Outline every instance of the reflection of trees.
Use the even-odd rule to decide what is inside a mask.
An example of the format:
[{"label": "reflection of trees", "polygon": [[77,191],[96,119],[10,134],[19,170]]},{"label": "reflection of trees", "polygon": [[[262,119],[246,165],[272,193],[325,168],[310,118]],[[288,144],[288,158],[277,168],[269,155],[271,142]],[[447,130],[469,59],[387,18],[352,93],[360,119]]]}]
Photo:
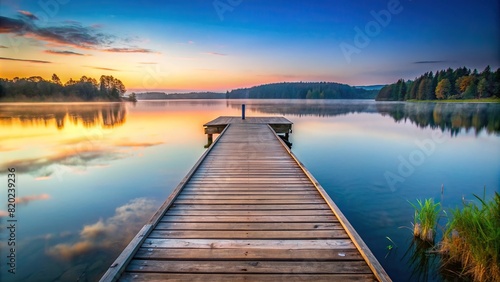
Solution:
[{"label": "reflection of trees", "polygon": [[99,125],[106,127],[112,127],[122,125],[126,120],[126,108],[124,104],[120,103],[93,103],[91,104],[81,103],[75,104],[28,104],[6,105],[0,105],[0,122],[3,124],[10,124],[17,120],[24,126],[37,125],[41,124],[48,126],[54,122],[58,129],[63,129],[67,120],[75,125],[80,123],[89,128]]},{"label": "reflection of trees", "polygon": [[175,107],[184,106],[196,107],[203,106],[214,106],[221,105],[221,100],[203,100],[191,99],[177,100],[174,99],[170,100],[141,100],[141,106],[146,107],[151,107],[149,108],[157,107],[155,108],[173,106]]},{"label": "reflection of trees", "polygon": [[297,116],[314,116],[321,117],[342,115],[346,115],[350,113],[376,113],[377,111],[376,104],[370,101],[358,101],[354,102],[350,101],[345,102],[341,101],[322,101],[300,100],[293,101],[288,100],[268,102],[264,100],[255,101],[233,101],[227,100],[227,106],[232,108],[241,109],[241,104],[245,103],[248,110],[269,114],[277,114]]},{"label": "reflection of trees", "polygon": [[[473,129],[477,135],[484,130],[489,134],[500,133],[500,105],[491,103],[416,103],[394,102],[352,101],[292,101],[268,102],[260,100],[254,101],[246,101],[248,110],[262,113],[301,116],[316,116],[320,117],[344,115],[351,113],[378,113],[384,116],[389,115],[397,122],[409,120],[413,124],[421,128],[425,128],[430,127],[434,129],[438,128],[443,131],[449,130],[452,135],[457,135],[462,128],[468,131]],[[227,106],[233,108],[239,109],[244,102],[240,101],[227,101]]]},{"label": "reflection of trees", "polygon": [[469,104],[461,103],[396,103],[391,107],[382,107],[377,104],[377,107],[382,115],[390,115],[395,121],[408,120],[413,123],[422,128],[428,127],[441,129],[443,131],[450,130],[452,135],[457,135],[462,128],[468,131],[473,129],[477,135],[484,129],[489,134],[500,133],[500,105],[496,104],[480,103]]}]

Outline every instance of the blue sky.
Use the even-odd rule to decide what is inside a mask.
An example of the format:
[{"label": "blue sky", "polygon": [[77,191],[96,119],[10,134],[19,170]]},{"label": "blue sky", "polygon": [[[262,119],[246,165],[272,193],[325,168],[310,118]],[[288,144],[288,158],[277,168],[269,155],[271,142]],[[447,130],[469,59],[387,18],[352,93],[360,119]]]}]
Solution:
[{"label": "blue sky", "polygon": [[419,1],[415,0],[351,1],[309,1],[213,0],[181,1],[88,1],[63,0],[24,1],[2,0],[0,12],[0,50],[1,64],[10,68],[0,68],[0,76],[6,77],[40,75],[47,78],[56,71],[63,80],[76,79],[83,75],[98,77],[102,74],[109,74],[121,78],[130,90],[214,90],[221,91],[264,83],[287,81],[331,81],[359,85],[391,83],[400,78],[412,79],[428,71],[464,66],[481,70],[489,65],[494,69],[500,67],[500,6],[498,0],[466,1]]}]

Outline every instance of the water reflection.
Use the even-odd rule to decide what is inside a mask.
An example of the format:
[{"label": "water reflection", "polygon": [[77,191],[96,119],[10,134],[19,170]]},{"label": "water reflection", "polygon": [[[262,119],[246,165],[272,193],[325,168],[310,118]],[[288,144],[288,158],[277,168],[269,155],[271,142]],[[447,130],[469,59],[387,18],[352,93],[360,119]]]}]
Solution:
[{"label": "water reflection", "polygon": [[55,125],[59,129],[65,128],[65,123],[70,122],[74,125],[83,124],[84,127],[93,127],[97,125],[108,128],[122,125],[126,119],[126,106],[122,103],[81,103],[45,104],[0,104],[0,125],[11,125],[17,122],[24,126],[46,125],[46,127]]},{"label": "water reflection", "polygon": [[[85,224],[78,230],[44,234],[26,239],[20,242],[19,255],[25,260],[19,268],[24,270],[13,277],[15,281],[98,281],[106,267],[109,266],[138,230],[136,226],[144,224],[157,209],[158,201],[142,197],[133,199],[123,205],[116,208],[113,215],[90,224]],[[28,265],[37,265],[36,271],[28,271]]]},{"label": "water reflection", "polygon": [[240,109],[242,103],[246,103],[248,111],[261,112],[259,113],[273,114],[288,115],[300,117],[305,116],[325,117],[343,115],[354,113],[377,113],[376,103],[372,101],[358,100],[354,103],[347,100],[326,101],[300,100],[249,100],[245,101],[231,100],[227,100],[227,106],[236,109]]},{"label": "water reflection", "polygon": [[398,103],[394,105],[381,104],[377,104],[378,111],[383,115],[390,115],[396,122],[409,120],[420,128],[425,128],[429,127],[433,129],[439,128],[442,131],[450,131],[452,136],[456,136],[463,128],[468,132],[471,128],[477,134],[484,130],[489,134],[498,134],[500,131],[500,105],[487,103],[466,104],[460,103]]},{"label": "water reflection", "polygon": [[439,261],[439,257],[436,252],[433,245],[418,238],[414,238],[408,248],[403,257],[407,257],[407,261],[412,271],[410,277],[416,281],[424,281],[435,280],[438,276],[438,272],[437,270]]},{"label": "water reflection", "polygon": [[[433,129],[439,128],[443,131],[450,131],[452,136],[456,136],[462,129],[475,131],[476,135],[484,130],[489,134],[496,134],[500,133],[500,105],[493,103],[478,103],[474,104],[454,103],[402,103],[398,102],[388,103],[378,103],[371,101],[365,101],[361,100],[354,103],[350,101],[293,101],[287,100],[278,104],[275,102],[257,101],[246,101],[248,109],[252,111],[269,114],[276,114],[298,116],[310,116],[323,117],[344,115],[356,113],[376,113],[386,116],[390,116],[397,122],[409,120],[413,124],[421,128],[425,128],[429,127]],[[236,109],[241,107],[241,101],[227,100],[227,106]]]},{"label": "water reflection", "polygon": [[[124,125],[126,121],[127,111],[127,105],[122,103],[25,103],[23,104],[0,104],[0,133],[2,158],[0,162],[0,167],[15,167],[17,172],[30,174],[37,180],[47,180],[55,176],[61,181],[63,176],[68,172],[75,173],[83,172],[89,167],[106,167],[109,162],[121,159],[129,155],[131,150],[159,145],[165,143],[157,138],[142,138],[143,136],[114,136],[113,130]],[[1,169],[0,176],[8,171]]]},{"label": "water reflection", "polygon": [[136,232],[135,223],[143,223],[147,221],[156,210],[157,204],[154,200],[143,198],[137,198],[124,205],[117,208],[113,216],[104,220],[100,219],[95,223],[83,226],[82,230],[75,236],[64,236],[64,242],[54,245],[48,247],[47,253],[56,259],[69,260],[86,254],[94,250],[102,251],[105,249],[117,248],[117,244],[134,236]]}]

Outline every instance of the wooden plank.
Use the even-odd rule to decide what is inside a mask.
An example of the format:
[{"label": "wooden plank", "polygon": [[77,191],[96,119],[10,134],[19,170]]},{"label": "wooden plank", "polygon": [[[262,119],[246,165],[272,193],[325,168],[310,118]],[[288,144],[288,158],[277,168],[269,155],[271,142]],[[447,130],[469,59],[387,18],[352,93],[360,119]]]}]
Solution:
[{"label": "wooden plank", "polygon": [[275,282],[279,281],[296,282],[312,281],[317,282],[345,281],[348,282],[370,282],[374,281],[374,276],[371,274],[195,274],[191,273],[187,274],[169,273],[148,273],[126,272],[122,278],[122,281],[147,282],[173,281],[180,282],[205,282],[209,281],[226,282],[246,281],[265,282]]},{"label": "wooden plank", "polygon": [[170,209],[165,215],[192,216],[282,216],[286,215],[291,216],[299,215],[306,216],[329,216],[333,215],[332,211],[328,209],[329,210],[242,210],[203,210],[181,209]]},{"label": "wooden plank", "polygon": [[268,204],[283,205],[306,204],[322,204],[325,202],[321,199],[314,199],[292,200],[270,199],[248,200],[239,200],[235,199],[231,200],[227,199],[223,200],[190,200],[178,199],[175,204],[194,204],[201,205],[205,204],[212,205],[219,204],[223,205],[228,204],[260,204],[265,205],[263,204],[270,205]]},{"label": "wooden plank", "polygon": [[239,183],[226,183],[210,184],[206,183],[200,184],[190,183],[185,188],[207,189],[207,190],[212,189],[223,189],[221,188],[229,189],[233,188],[234,189],[251,189],[253,188],[257,189],[274,190],[283,190],[284,193],[288,190],[304,190],[313,188],[310,183],[301,183],[295,184],[287,183],[289,184],[275,183],[269,183],[263,184],[259,183],[255,184],[246,182],[241,182]]},{"label": "wooden plank", "polygon": [[132,260],[126,271],[139,272],[158,272],[181,273],[260,273],[264,274],[277,273],[303,273],[326,274],[368,274],[372,272],[364,261],[330,261],[326,262],[320,261],[308,261],[304,262],[294,261],[169,261],[147,260]]},{"label": "wooden plank", "polygon": [[275,199],[288,200],[288,199],[301,201],[302,200],[317,200],[322,198],[318,195],[305,195],[301,194],[297,195],[293,194],[278,195],[268,194],[246,195],[223,194],[221,195],[190,195],[180,194],[177,199],[180,200],[265,200],[271,200]]},{"label": "wooden plank", "polygon": [[155,230],[147,237],[153,239],[168,239],[172,238],[177,239],[280,239],[284,240],[289,239],[347,239],[349,238],[347,234],[344,230],[315,230],[299,231],[295,230],[283,231],[284,230],[276,231],[238,231],[232,230],[231,232],[227,232],[227,230],[221,231],[194,230],[172,231],[167,231]]},{"label": "wooden plank", "polygon": [[140,248],[135,257],[137,259],[186,260],[256,260],[261,259],[272,260],[303,261],[310,260],[308,261],[354,260],[364,260],[356,249],[348,249],[344,250],[340,249],[333,250],[329,249],[323,250],[313,249],[315,250],[305,249],[238,249],[188,249]]},{"label": "wooden plank", "polygon": [[155,230],[224,230],[231,232],[234,230],[320,230],[343,229],[343,228],[337,220],[336,222],[320,223],[313,223],[309,222],[305,223],[299,223],[295,222],[289,223],[283,223],[279,222],[271,223],[224,223],[188,222],[161,222],[156,226]]},{"label": "wooden plank", "polygon": [[142,247],[148,248],[152,247],[165,248],[207,248],[211,249],[224,248],[229,249],[233,248],[242,249],[351,249],[355,247],[351,240],[347,239],[301,240],[240,240],[218,239],[148,239],[144,243]]},{"label": "wooden plank", "polygon": [[325,216],[286,216],[282,215],[274,216],[253,216],[249,215],[235,216],[187,216],[169,215],[168,213],[160,220],[163,222],[331,222],[336,221],[335,215]]},{"label": "wooden plank", "polygon": [[285,193],[282,191],[271,191],[267,190],[261,191],[236,190],[227,190],[205,191],[201,191],[198,189],[192,189],[188,190],[184,189],[181,195],[191,196],[212,195],[269,195],[281,195],[285,194],[290,195],[320,195],[315,191],[306,191],[302,190],[296,191],[289,191]]},{"label": "wooden plank", "polygon": [[279,205],[271,204],[273,205],[257,204],[252,205],[248,204],[219,204],[209,205],[211,204],[203,205],[187,205],[176,203],[169,210],[178,210],[182,209],[195,210],[322,210],[326,209],[330,210],[328,205],[324,204],[305,204],[283,205]]}]

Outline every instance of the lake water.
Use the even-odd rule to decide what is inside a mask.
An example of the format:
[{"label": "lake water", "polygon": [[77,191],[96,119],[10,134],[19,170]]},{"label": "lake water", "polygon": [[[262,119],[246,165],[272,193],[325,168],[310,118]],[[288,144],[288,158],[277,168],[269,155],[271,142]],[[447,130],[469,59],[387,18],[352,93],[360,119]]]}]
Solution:
[{"label": "lake water", "polygon": [[[247,116],[284,116],[294,123],[291,136],[292,150],[323,186],[379,260],[394,281],[442,281],[442,277],[432,266],[432,257],[422,255],[410,248],[412,232],[402,226],[411,227],[414,211],[408,201],[433,197],[447,208],[460,206],[463,198],[471,200],[474,194],[482,195],[486,186],[486,197],[491,197],[500,185],[500,104],[448,104],[359,101],[193,100],[173,101],[141,101],[137,103],[57,104],[0,104],[0,226],[0,281],[95,281],[104,273],[128,242],[157,209],[203,153],[207,141],[203,131],[203,124],[221,115],[239,115],[242,101],[247,104]],[[15,168],[17,206],[11,219],[7,208],[8,168]],[[16,242],[16,274],[9,273],[8,257],[9,219],[17,220],[14,234]],[[390,252],[387,245],[395,246]]]}]

